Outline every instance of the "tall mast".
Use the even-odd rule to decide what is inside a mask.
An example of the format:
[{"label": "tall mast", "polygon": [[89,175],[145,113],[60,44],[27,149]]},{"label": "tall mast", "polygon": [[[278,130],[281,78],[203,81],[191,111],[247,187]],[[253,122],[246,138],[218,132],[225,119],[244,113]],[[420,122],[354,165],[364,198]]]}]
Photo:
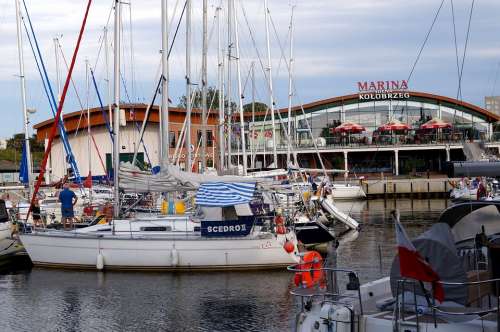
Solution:
[{"label": "tall mast", "polygon": [[252,105],[251,109],[252,113],[252,128],[250,141],[252,142],[252,149],[251,164],[251,168],[255,169],[255,154],[256,150],[255,141],[255,62],[252,62],[251,68],[252,84]]},{"label": "tall mast", "polygon": [[32,178],[31,155],[30,151],[29,132],[29,120],[27,112],[26,99],[25,77],[24,66],[24,60],[23,47],[21,25],[21,16],[19,0],[15,0],[16,12],[17,34],[18,57],[19,63],[19,73],[21,93],[21,108],[23,113],[24,131],[25,148],[26,152],[26,158],[28,174],[28,197],[31,197]]},{"label": "tall mast", "polygon": [[191,161],[192,163],[191,146],[191,113],[192,109],[191,100],[191,82],[190,78],[191,74],[191,10],[191,0],[187,0],[186,3],[186,113],[187,121],[185,137],[186,157],[186,171],[191,172],[192,170]]},{"label": "tall mast", "polygon": [[247,173],[247,159],[246,148],[245,125],[243,105],[243,96],[241,79],[240,58],[239,40],[238,31],[238,25],[235,7],[234,4],[234,0],[231,0],[233,4],[233,11],[235,35],[237,73],[239,101],[240,128],[240,133],[242,149],[243,167],[243,174],[246,175]]},{"label": "tall mast", "polygon": [[61,84],[60,73],[59,60],[59,56],[58,47],[59,41],[58,37],[53,38],[54,46],[56,71],[56,75],[57,95],[57,102],[59,103],[61,96]]},{"label": "tall mast", "polygon": [[[219,133],[219,173],[222,174],[224,169],[225,151],[224,123],[224,86],[223,82],[224,76],[224,65],[223,67],[224,58],[221,47],[221,18],[222,8],[218,6],[217,11],[217,35],[218,49],[217,53],[218,59],[218,75],[219,107],[218,125]],[[214,158],[215,161],[215,155]]]},{"label": "tall mast", "polygon": [[290,23],[289,58],[289,75],[288,79],[289,83],[288,88],[288,119],[287,123],[288,125],[287,132],[288,136],[287,149],[287,163],[286,167],[288,168],[291,161],[291,146],[292,142],[291,135],[291,114],[292,104],[293,90],[292,83],[293,65],[294,61],[293,56],[293,36],[294,32],[293,27],[293,22],[294,6],[292,6],[291,13]]},{"label": "tall mast", "polygon": [[275,126],[274,101],[273,90],[272,75],[271,52],[270,47],[269,24],[269,17],[268,0],[264,0],[265,8],[265,25],[266,33],[267,55],[267,62],[268,66],[266,69],[268,73],[267,73],[270,102],[270,105],[269,105],[271,113],[272,131],[273,153],[273,159],[274,167],[278,167],[277,153],[276,149]]},{"label": "tall mast", "polygon": [[204,173],[206,171],[207,163],[206,157],[207,141],[207,60],[208,38],[207,33],[208,25],[207,21],[208,17],[207,8],[207,0],[203,0],[203,38],[202,61],[202,135],[201,140],[202,138],[201,165],[201,173]]},{"label": "tall mast", "polygon": [[231,93],[232,95],[231,86],[231,63],[232,53],[231,55],[232,47],[232,1],[228,0],[228,15],[227,22],[228,20],[227,35],[228,52],[227,63],[227,80],[226,84],[227,106],[227,115],[228,113],[227,122],[227,166],[229,170],[232,165],[232,116]]},{"label": "tall mast", "polygon": [[[89,68],[89,64],[88,59],[85,60],[86,68],[86,97],[87,119],[87,128],[88,162],[88,176],[92,176],[92,160],[91,155],[92,157],[91,144],[91,128],[89,99],[90,97],[90,91]],[[90,204],[92,201],[92,191],[89,187],[89,198]]]},{"label": "tall mast", "polygon": [[114,34],[114,109],[114,128],[113,132],[114,136],[113,154],[114,160],[114,170],[113,174],[114,178],[114,217],[118,218],[120,214],[119,178],[118,174],[120,165],[120,134],[119,136],[120,128],[120,55],[121,47],[120,43],[121,39],[121,0],[115,0]]},{"label": "tall mast", "polygon": [[162,13],[161,17],[162,37],[162,83],[161,106],[161,157],[160,163],[162,171],[166,170],[169,163],[169,150],[170,146],[169,137],[169,127],[168,116],[169,112],[168,103],[168,14],[167,0],[162,0],[162,7],[161,5]]},{"label": "tall mast", "polygon": [[111,129],[113,128],[112,103],[111,105],[112,96],[111,98],[112,92],[112,91],[109,72],[109,55],[108,34],[108,29],[106,25],[104,28],[104,43],[105,59],[107,90],[107,99],[109,118],[109,124]]}]

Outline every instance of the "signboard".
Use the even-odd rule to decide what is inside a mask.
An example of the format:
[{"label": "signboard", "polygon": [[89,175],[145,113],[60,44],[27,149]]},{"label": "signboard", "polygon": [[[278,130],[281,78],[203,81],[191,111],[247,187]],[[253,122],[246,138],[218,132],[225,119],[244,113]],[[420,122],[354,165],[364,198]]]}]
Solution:
[{"label": "signboard", "polygon": [[357,82],[358,91],[360,100],[375,100],[398,99],[407,99],[411,97],[408,90],[408,84],[407,80],[398,80],[396,81],[371,81]]},{"label": "signboard", "polygon": [[206,237],[238,237],[247,236],[250,232],[252,228],[254,219],[253,216],[249,218],[241,218],[237,220],[231,220],[211,221],[201,220],[201,236]]}]

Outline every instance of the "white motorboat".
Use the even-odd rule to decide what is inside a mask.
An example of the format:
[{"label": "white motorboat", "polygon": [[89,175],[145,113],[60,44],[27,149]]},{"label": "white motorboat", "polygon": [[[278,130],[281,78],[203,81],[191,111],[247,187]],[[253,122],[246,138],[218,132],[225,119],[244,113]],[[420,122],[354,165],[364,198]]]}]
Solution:
[{"label": "white motorboat", "polygon": [[[300,300],[301,310],[295,321],[296,331],[332,331],[389,332],[398,331],[475,332],[488,332],[499,331],[500,311],[498,297],[498,286],[500,282],[500,272],[498,268],[498,260],[500,256],[500,222],[499,203],[483,202],[473,202],[454,205],[443,212],[439,222],[423,235],[412,241],[415,247],[441,279],[438,283],[444,287],[444,300],[441,304],[433,297],[430,283],[420,283],[412,279],[402,279],[399,273],[399,256],[394,259],[390,276],[361,285],[357,273],[351,270],[333,267],[318,268],[317,263],[307,262],[288,268],[300,275],[298,280],[304,280],[304,274],[310,278],[306,281],[318,280],[318,283],[307,288],[300,286],[291,292]],[[327,280],[326,286],[320,281],[321,277]],[[341,285],[341,280],[347,280],[346,285]]]}]

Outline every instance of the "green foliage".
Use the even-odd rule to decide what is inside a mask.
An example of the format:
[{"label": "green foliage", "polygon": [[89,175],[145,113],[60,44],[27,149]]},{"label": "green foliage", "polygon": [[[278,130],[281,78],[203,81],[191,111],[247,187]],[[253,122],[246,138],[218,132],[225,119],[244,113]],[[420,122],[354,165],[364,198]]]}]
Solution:
[{"label": "green foliage", "polygon": [[[265,112],[268,108],[268,107],[265,103],[259,102],[255,102],[255,112]],[[252,104],[254,103],[248,103],[247,105],[246,103],[243,107],[244,112],[251,112],[252,110]]]},{"label": "green foliage", "polygon": [[[207,100],[208,108],[215,110],[219,108],[219,90],[215,87],[208,87],[207,92]],[[202,108],[202,93],[201,89],[196,89],[194,92],[194,97],[192,100],[192,108]],[[183,108],[187,108],[187,99],[184,94],[179,100],[178,107]],[[231,102],[232,109],[235,110],[237,106],[235,102]],[[225,103],[226,110],[228,106],[227,99]]]},{"label": "green foliage", "polygon": [[[0,150],[0,160],[8,160],[17,164],[19,164],[22,156],[22,148],[24,141],[24,133],[17,133],[7,140],[7,148],[4,150]],[[43,143],[37,141],[35,134],[30,139],[30,148],[32,155],[32,159],[35,166],[39,164],[43,158],[44,152],[44,147]]]}]

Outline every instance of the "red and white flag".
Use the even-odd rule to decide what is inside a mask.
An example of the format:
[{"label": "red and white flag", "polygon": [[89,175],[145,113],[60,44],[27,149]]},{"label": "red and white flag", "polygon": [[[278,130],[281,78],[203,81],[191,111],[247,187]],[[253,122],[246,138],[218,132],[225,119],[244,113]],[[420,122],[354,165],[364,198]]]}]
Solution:
[{"label": "red and white flag", "polygon": [[396,237],[398,248],[400,267],[400,272],[402,277],[410,278],[424,282],[431,282],[433,285],[434,298],[440,302],[443,302],[444,298],[444,290],[442,284],[437,281],[440,281],[439,276],[432,268],[429,263],[424,260],[410,240],[405,230],[397,218],[395,218]]}]

